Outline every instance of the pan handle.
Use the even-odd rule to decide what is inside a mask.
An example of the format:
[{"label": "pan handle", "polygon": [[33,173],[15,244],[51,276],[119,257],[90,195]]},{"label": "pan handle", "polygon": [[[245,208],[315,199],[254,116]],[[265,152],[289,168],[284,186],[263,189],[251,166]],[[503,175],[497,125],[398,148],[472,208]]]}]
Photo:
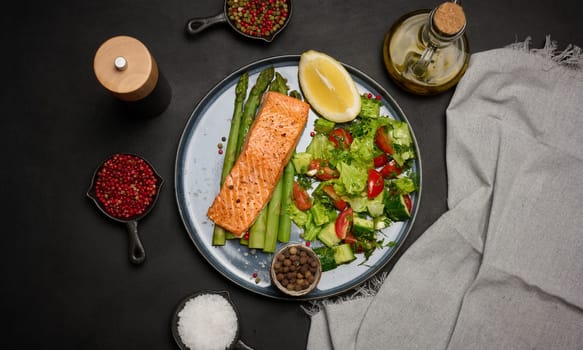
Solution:
[{"label": "pan handle", "polygon": [[215,24],[228,21],[224,12],[222,12],[212,17],[196,18],[189,19],[186,25],[186,32],[191,35],[194,35],[199,33],[211,26]]},{"label": "pan handle", "polygon": [[249,346],[239,339],[233,346],[233,349],[236,350],[254,350],[253,348]]},{"label": "pan handle", "polygon": [[138,234],[138,222],[135,220],[126,222],[127,229],[129,236],[129,260],[135,264],[139,264],[143,263],[146,257],[145,255],[145,251]]}]

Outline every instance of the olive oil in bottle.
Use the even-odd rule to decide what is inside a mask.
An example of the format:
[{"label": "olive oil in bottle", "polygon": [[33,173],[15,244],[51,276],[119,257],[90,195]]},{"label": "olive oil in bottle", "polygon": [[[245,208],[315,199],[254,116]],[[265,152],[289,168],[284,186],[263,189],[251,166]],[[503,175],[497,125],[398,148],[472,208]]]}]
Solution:
[{"label": "olive oil in bottle", "polygon": [[421,95],[430,95],[443,92],[455,86],[466,70],[470,56],[469,52],[468,41],[464,33],[466,22],[465,14],[458,1],[447,1],[432,10],[420,10],[412,12],[402,17],[394,24],[386,35],[383,45],[383,56],[386,69],[395,82],[404,89],[410,92]]}]

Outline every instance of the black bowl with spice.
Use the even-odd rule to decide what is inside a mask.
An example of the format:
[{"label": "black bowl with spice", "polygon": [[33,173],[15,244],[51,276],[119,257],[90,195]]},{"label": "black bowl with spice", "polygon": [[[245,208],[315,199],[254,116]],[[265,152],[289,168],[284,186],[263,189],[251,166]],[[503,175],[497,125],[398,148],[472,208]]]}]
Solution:
[{"label": "black bowl with spice", "polygon": [[225,0],[223,12],[211,17],[207,17],[193,18],[187,21],[186,28],[186,32],[191,35],[196,35],[209,27],[218,23],[226,22],[238,33],[246,37],[271,42],[288,24],[292,14],[292,0]]},{"label": "black bowl with spice", "polygon": [[226,349],[252,349],[239,339],[240,333],[240,319],[238,310],[227,291],[199,291],[184,297],[178,304],[173,313],[171,323],[171,330],[173,337],[179,348],[183,350]]},{"label": "black bowl with spice", "polygon": [[271,264],[270,275],[273,283],[279,290],[288,295],[293,296],[300,296],[305,295],[315,289],[318,284],[322,274],[321,262],[313,250],[300,243],[293,243],[282,246],[274,255]]},{"label": "black bowl with spice", "polygon": [[145,251],[139,237],[137,228],[138,221],[151,211],[157,199],[163,180],[156,172],[150,163],[135,154],[119,153],[111,156],[102,163],[94,173],[87,195],[106,216],[113,220],[126,224],[129,236],[129,257],[131,262],[137,264],[143,263],[145,259]]}]

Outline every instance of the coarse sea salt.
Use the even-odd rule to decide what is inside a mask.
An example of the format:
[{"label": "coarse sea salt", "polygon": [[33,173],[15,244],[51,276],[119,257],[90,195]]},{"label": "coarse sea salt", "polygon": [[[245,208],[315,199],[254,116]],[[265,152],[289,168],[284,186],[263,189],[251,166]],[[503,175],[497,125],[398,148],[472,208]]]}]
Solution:
[{"label": "coarse sea salt", "polygon": [[184,306],[178,314],[178,332],[183,343],[189,348],[193,350],[223,350],[229,347],[235,339],[238,327],[238,321],[236,313],[233,307],[226,298],[218,294],[201,294],[187,301]]}]

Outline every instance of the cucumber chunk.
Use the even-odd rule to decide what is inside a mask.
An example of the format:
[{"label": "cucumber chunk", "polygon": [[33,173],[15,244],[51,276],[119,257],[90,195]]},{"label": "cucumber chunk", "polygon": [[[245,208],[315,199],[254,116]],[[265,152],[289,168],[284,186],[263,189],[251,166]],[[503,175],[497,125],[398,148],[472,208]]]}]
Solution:
[{"label": "cucumber chunk", "polygon": [[318,235],[318,239],[328,247],[332,247],[339,244],[341,241],[340,239],[336,234],[335,226],[335,222],[331,222],[327,224],[323,227],[323,228]]},{"label": "cucumber chunk", "polygon": [[331,270],[337,267],[337,264],[334,258],[334,253],[333,249],[326,246],[321,246],[323,247],[314,248],[313,250],[316,254],[320,260],[323,272]]},{"label": "cucumber chunk", "polygon": [[353,231],[356,236],[364,235],[372,233],[375,231],[374,222],[374,221],[356,216],[354,216],[353,221]]},{"label": "cucumber chunk", "polygon": [[397,195],[395,196],[387,196],[385,199],[385,212],[388,217],[392,220],[397,221],[403,221],[408,219],[412,216],[409,211],[405,202],[404,195]]},{"label": "cucumber chunk", "polygon": [[323,246],[312,249],[317,255],[320,260],[322,267],[322,271],[327,271],[331,270],[335,268],[339,265],[349,263],[356,259],[354,253],[350,244],[345,243],[331,247]]},{"label": "cucumber chunk", "polygon": [[334,259],[337,265],[348,263],[356,259],[356,257],[354,253],[350,244],[345,243],[334,247],[332,249],[334,252]]}]

